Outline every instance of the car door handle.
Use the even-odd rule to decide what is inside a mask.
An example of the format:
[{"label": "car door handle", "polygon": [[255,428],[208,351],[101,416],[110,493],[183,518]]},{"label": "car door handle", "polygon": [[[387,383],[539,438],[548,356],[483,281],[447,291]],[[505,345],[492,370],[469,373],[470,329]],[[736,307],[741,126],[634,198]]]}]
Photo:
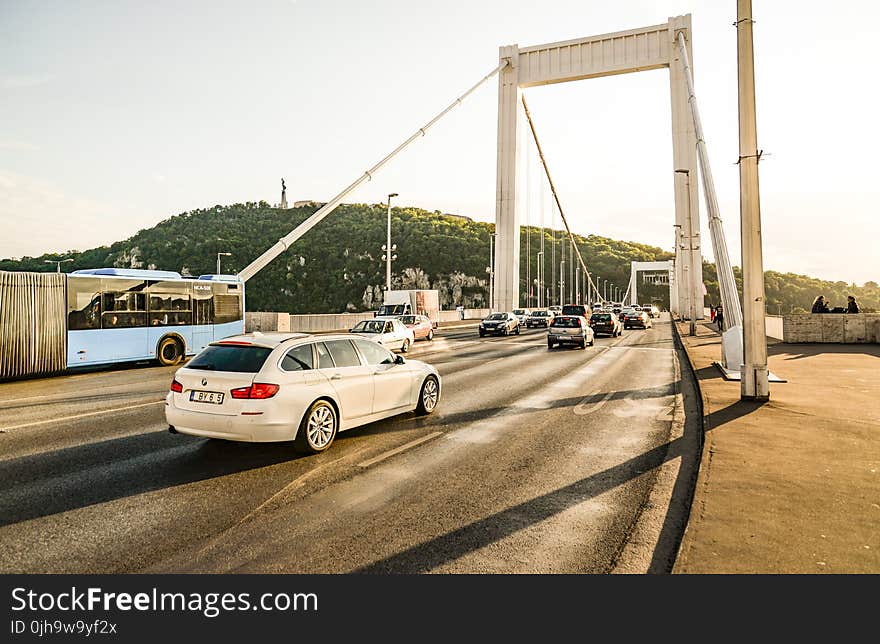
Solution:
[{"label": "car door handle", "polygon": [[342,375],[338,373],[334,373],[330,378],[332,380],[340,380],[342,379]]}]

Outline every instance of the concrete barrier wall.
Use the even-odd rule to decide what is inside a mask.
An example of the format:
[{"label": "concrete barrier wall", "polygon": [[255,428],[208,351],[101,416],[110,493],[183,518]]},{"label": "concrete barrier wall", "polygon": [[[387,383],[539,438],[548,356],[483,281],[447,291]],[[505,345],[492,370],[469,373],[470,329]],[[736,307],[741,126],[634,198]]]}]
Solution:
[{"label": "concrete barrier wall", "polygon": [[880,343],[880,313],[862,313],[860,314],[793,314],[783,316],[783,341],[791,343]]},{"label": "concrete barrier wall", "polygon": [[765,318],[766,335],[772,338],[782,340],[784,336],[783,323],[783,318],[779,316],[773,316],[767,315]]},{"label": "concrete barrier wall", "polygon": [[[482,319],[490,314],[490,309],[464,309],[464,319],[469,320],[473,319],[476,320]],[[461,320],[459,312],[452,310],[445,310],[440,312],[440,323]]]},{"label": "concrete barrier wall", "polygon": [[[245,332],[259,331],[263,332],[278,331],[305,332],[320,332],[350,329],[360,321],[374,318],[373,312],[334,314],[307,314],[301,315],[276,312],[247,312],[245,316]],[[465,309],[465,319],[481,319],[489,314],[490,309]],[[459,312],[453,311],[440,311],[440,324],[460,320]]]}]

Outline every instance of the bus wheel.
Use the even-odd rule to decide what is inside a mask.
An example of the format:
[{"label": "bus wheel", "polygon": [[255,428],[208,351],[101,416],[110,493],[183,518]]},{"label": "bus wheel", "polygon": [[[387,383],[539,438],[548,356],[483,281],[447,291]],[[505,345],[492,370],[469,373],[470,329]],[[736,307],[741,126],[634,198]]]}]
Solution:
[{"label": "bus wheel", "polygon": [[183,351],[179,341],[172,337],[165,337],[160,342],[157,348],[157,356],[160,363],[164,366],[172,366],[178,364],[183,357]]}]

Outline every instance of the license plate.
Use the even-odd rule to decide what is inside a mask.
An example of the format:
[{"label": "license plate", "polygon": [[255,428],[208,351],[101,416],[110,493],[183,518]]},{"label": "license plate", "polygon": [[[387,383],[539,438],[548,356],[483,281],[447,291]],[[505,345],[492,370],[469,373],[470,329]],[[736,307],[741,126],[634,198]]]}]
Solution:
[{"label": "license plate", "polygon": [[194,402],[210,403],[215,404],[222,404],[224,397],[224,393],[220,392],[196,391],[191,391],[190,400]]}]

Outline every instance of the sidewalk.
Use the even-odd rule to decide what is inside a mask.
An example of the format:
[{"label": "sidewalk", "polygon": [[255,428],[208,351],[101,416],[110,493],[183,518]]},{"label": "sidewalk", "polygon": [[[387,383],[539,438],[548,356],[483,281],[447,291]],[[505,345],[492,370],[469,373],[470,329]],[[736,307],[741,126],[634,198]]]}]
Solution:
[{"label": "sidewalk", "polygon": [[678,324],[679,333],[697,377],[703,399],[705,442],[690,518],[673,572],[679,573],[880,573],[880,345],[786,344],[769,339],[769,369],[788,383],[771,384],[769,404],[741,403],[739,381],[725,381],[712,362],[721,358],[720,337],[709,324],[699,324],[697,337],[688,337],[687,325]]}]

